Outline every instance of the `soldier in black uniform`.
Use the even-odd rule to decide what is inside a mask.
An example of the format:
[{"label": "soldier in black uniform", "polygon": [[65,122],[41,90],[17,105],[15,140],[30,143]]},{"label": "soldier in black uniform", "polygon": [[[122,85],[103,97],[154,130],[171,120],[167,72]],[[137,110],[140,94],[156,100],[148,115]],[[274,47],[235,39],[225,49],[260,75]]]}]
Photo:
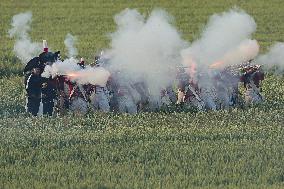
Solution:
[{"label": "soldier in black uniform", "polygon": [[[51,116],[53,112],[54,105],[54,101],[57,97],[57,92],[56,79],[54,79],[50,77],[51,78],[42,78],[42,83],[41,88],[42,86],[41,92],[43,107],[43,115],[47,115]],[[60,59],[60,51],[54,53],[48,51],[47,43],[44,39],[43,44],[43,48],[44,48],[43,52],[39,55],[40,67],[42,72],[43,72],[46,65],[50,65]]]},{"label": "soldier in black uniform", "polygon": [[37,116],[37,112],[38,114],[41,98],[41,91],[42,79],[40,75],[40,68],[36,67],[34,68],[32,68],[31,72],[27,78],[25,87],[27,92],[27,112],[31,113],[32,115]]},{"label": "soldier in black uniform", "polygon": [[44,82],[42,84],[42,95],[43,111],[43,115],[47,115],[51,116],[53,112],[54,105],[54,101],[56,98],[57,97],[56,92],[56,84],[54,79],[48,78],[49,79],[44,79]]},{"label": "soldier in black uniform", "polygon": [[60,51],[53,53],[48,51],[47,43],[45,39],[43,42],[43,52],[37,57],[35,57],[28,62],[24,69],[25,81],[25,85],[27,93],[27,112],[28,112],[35,116],[38,114],[40,104],[41,100],[43,104],[43,115],[52,115],[54,104],[54,100],[56,97],[56,84],[55,79],[49,78],[45,78],[41,77],[42,72],[47,64],[51,64],[60,59]]}]

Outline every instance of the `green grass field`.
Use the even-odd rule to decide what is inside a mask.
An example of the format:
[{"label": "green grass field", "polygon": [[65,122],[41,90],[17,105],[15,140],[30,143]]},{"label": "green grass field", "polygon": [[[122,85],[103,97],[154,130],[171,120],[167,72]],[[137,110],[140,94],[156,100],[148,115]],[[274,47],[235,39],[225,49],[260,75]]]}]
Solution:
[{"label": "green grass field", "polygon": [[8,37],[12,15],[29,10],[33,13],[31,37],[35,41],[48,40],[50,48],[66,52],[63,41],[68,31],[79,38],[78,53],[90,62],[99,49],[108,47],[109,41],[107,34],[115,30],[113,16],[126,8],[136,8],[147,16],[155,8],[163,8],[175,17],[175,24],[185,39],[191,41],[197,38],[210,15],[237,6],[253,16],[259,26],[255,35],[261,46],[261,52],[265,52],[275,41],[284,41],[284,1],[278,0],[190,0],[153,0],[149,1],[137,0],[133,1],[121,0],[112,1],[108,0],[69,0],[1,0],[0,5],[0,159],[0,188],[162,188],[284,188],[284,77],[269,74],[263,84],[263,92],[266,98],[266,103],[257,106],[227,111],[191,113],[145,113],[133,116],[97,113],[81,117],[67,115],[63,117],[35,118],[27,116],[24,112],[24,89],[21,72],[23,67],[12,52],[14,41]]}]

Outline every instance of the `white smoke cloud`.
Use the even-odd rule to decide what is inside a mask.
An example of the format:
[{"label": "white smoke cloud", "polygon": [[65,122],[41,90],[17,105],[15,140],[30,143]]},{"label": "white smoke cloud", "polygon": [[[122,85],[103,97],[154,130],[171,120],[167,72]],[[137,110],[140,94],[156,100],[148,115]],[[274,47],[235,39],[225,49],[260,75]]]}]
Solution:
[{"label": "white smoke cloud", "polygon": [[108,80],[110,76],[110,72],[104,68],[102,67],[95,67],[97,68],[90,67],[86,67],[86,68],[79,71],[73,73],[70,78],[72,78],[70,79],[77,82],[80,84],[87,84],[98,85],[102,87],[105,87]]},{"label": "white smoke cloud", "polygon": [[69,33],[66,36],[65,41],[64,39],[64,43],[68,51],[68,58],[72,58],[70,57],[76,58],[77,54],[78,56],[78,51],[76,47],[74,46],[76,45],[78,40],[77,37],[74,36]]},{"label": "white smoke cloud", "polygon": [[156,10],[151,13],[148,19],[146,19],[136,10],[127,9],[115,16],[115,21],[117,25],[117,31],[111,35],[111,52],[112,56],[110,60],[112,70],[117,71],[123,71],[123,73],[128,80],[134,82],[145,82],[153,96],[159,96],[161,89],[166,87],[174,81],[175,77],[175,66],[179,64],[181,60],[179,53],[181,49],[185,47],[185,43],[181,38],[179,32],[171,25],[172,18],[165,12],[160,10]]},{"label": "white smoke cloud", "polygon": [[12,24],[12,28],[9,31],[10,38],[11,37],[16,37],[27,36],[30,29],[30,25],[32,21],[32,13],[30,12],[24,12],[26,13],[21,13],[13,16],[11,26]]},{"label": "white smoke cloud", "polygon": [[77,71],[81,69],[82,68],[78,65],[77,64],[78,60],[73,58],[71,58],[63,61],[63,62],[59,60],[51,65],[47,65],[45,68],[43,74],[42,72],[42,77],[46,77],[47,78],[51,77],[53,78],[60,75],[66,75],[75,71]]},{"label": "white smoke cloud", "polygon": [[239,64],[243,62],[254,58],[258,55],[259,51],[259,45],[257,41],[255,40],[248,39],[243,41],[234,49],[226,54],[225,55],[221,60],[223,62],[225,62],[225,65],[234,65]]},{"label": "white smoke cloud", "polygon": [[8,31],[10,38],[15,38],[16,40],[13,51],[14,51],[15,55],[20,59],[22,63],[26,63],[35,56],[39,54],[41,50],[41,44],[32,42],[30,37],[28,33],[30,31],[31,27],[30,27],[32,20],[32,13],[30,12],[24,12],[26,13],[21,13],[13,16],[11,26],[13,27]]},{"label": "white smoke cloud", "polygon": [[47,78],[51,77],[53,78],[57,76],[63,75],[67,76],[70,80],[78,83],[79,84],[88,84],[99,85],[103,87],[105,86],[107,82],[110,75],[109,71],[101,67],[95,67],[95,68],[88,66],[84,69],[83,69],[77,64],[78,60],[71,58],[63,61],[58,61],[54,63],[51,65],[47,65],[44,70],[44,71],[41,76]]},{"label": "white smoke cloud", "polygon": [[269,52],[263,55],[260,55],[256,60],[256,62],[263,65],[265,69],[270,69],[275,66],[279,69],[275,71],[281,72],[284,71],[284,43],[279,42],[275,44],[270,48]]},{"label": "white smoke cloud", "polygon": [[210,17],[209,21],[201,35],[200,39],[194,41],[190,47],[186,49],[181,52],[183,59],[183,64],[187,66],[195,65],[199,69],[203,70],[206,69],[216,62],[222,64],[221,68],[222,67],[241,63],[248,60],[254,58],[258,54],[259,50],[259,46],[257,41],[250,39],[252,34],[256,29],[256,24],[253,18],[249,15],[243,11],[237,10],[232,10],[220,14],[216,14]]}]

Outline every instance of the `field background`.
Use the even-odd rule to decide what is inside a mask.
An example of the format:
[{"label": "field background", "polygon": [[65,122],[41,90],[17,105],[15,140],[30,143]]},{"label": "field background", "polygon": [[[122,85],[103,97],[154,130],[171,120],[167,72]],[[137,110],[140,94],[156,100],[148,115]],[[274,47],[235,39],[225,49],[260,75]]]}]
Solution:
[{"label": "field background", "polygon": [[278,0],[155,0],[148,1],[135,0],[84,0],[0,0],[0,144],[0,188],[194,188],[284,188],[284,83],[284,77],[268,74],[263,87],[263,92],[267,100],[264,104],[249,108],[226,111],[199,113],[145,113],[133,116],[96,113],[91,113],[84,117],[75,117],[71,115],[49,118],[32,118],[24,114],[24,91],[21,72],[23,67],[12,52],[14,40],[7,37],[13,15],[30,10],[33,14],[31,39],[39,42],[46,39],[52,49],[66,52],[63,41],[68,31],[79,38],[78,52],[90,62],[99,49],[108,47],[109,41],[107,34],[115,30],[113,16],[126,8],[136,8],[147,16],[155,8],[163,8],[175,17],[175,24],[185,39],[192,41],[198,37],[210,15],[236,6],[244,10],[254,17],[259,27],[254,36],[261,44],[261,52],[265,52],[275,41],[284,41],[284,1]]}]

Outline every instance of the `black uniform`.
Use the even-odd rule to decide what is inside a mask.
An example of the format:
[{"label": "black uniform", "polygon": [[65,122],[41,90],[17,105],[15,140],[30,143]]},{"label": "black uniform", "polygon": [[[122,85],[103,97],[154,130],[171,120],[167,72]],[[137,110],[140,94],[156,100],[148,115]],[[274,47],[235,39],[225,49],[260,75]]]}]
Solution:
[{"label": "black uniform", "polygon": [[41,95],[42,79],[40,75],[36,75],[32,73],[27,77],[26,83],[27,99],[27,111],[33,115],[36,116],[39,110],[40,103],[41,99]]},{"label": "black uniform", "polygon": [[53,112],[54,104],[54,100],[56,97],[56,88],[55,84],[56,84],[54,80],[50,78],[51,79],[43,79],[42,88],[41,93],[42,91],[42,95],[43,111],[43,115],[47,115],[51,116]]}]

